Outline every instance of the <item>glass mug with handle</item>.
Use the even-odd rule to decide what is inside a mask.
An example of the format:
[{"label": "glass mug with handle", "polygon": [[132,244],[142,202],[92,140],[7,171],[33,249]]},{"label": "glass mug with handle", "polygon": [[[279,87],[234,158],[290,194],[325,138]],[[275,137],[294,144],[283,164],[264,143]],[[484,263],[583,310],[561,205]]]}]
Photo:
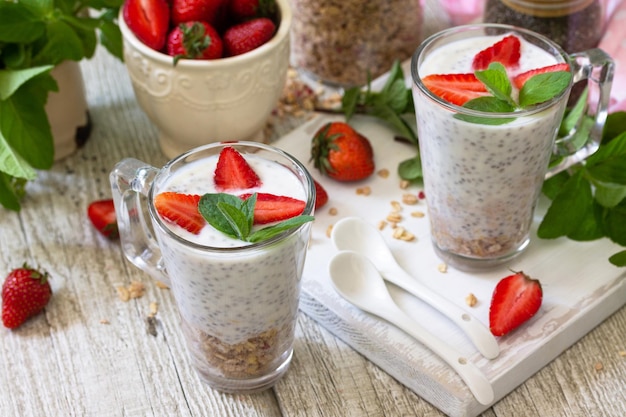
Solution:
[{"label": "glass mug with handle", "polygon": [[[456,27],[442,31],[425,40],[416,51],[411,61],[412,85],[426,198],[433,246],[438,256],[450,265],[463,270],[478,270],[506,263],[523,252],[529,243],[534,213],[544,179],[581,161],[598,148],[606,116],[614,66],[612,59],[598,48],[569,55],[549,39],[531,31],[507,25],[479,24]],[[577,144],[582,123],[577,125],[564,137],[556,139],[573,83],[587,79],[590,91],[599,97],[596,107],[584,110],[593,120],[586,143],[582,146]],[[513,48],[520,48],[519,61],[487,65],[482,66],[485,56],[478,57],[478,52],[490,49],[486,56],[499,50],[514,57]],[[515,83],[530,82],[533,69],[554,66],[562,72],[547,70],[541,81],[517,88]],[[451,84],[461,79],[479,82],[470,88]],[[548,169],[552,155],[560,155],[562,162]],[[489,90],[473,76],[487,79]],[[557,77],[562,86],[559,90],[555,86]]]},{"label": "glass mug with handle", "polygon": [[311,226],[310,221],[285,230],[265,240],[246,242],[226,236],[207,224],[196,234],[170,223],[159,214],[155,201],[168,192],[192,195],[214,194],[213,176],[219,155],[225,147],[232,147],[242,155],[261,179],[262,185],[253,189],[258,193],[264,192],[296,198],[302,202],[302,214],[310,217],[314,212],[315,189],[312,177],[299,161],[276,147],[254,142],[220,142],[196,148],[175,158],[159,169],[132,158],[124,159],[115,166],[110,178],[123,251],[128,260],[158,280],[165,282],[171,287],[180,315],[182,331],[190,360],[201,379],[214,388],[227,393],[251,393],[270,388],[288,369],[292,356],[302,274]]}]

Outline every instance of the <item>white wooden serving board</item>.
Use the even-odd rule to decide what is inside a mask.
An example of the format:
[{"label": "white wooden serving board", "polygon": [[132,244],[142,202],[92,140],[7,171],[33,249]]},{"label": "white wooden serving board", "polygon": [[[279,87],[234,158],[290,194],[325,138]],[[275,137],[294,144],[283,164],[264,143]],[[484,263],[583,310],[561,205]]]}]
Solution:
[{"label": "white wooden serving board", "polygon": [[[523,255],[509,265],[484,273],[469,274],[449,268],[445,274],[437,270],[440,263],[431,246],[426,205],[423,200],[416,206],[404,206],[402,225],[418,238],[412,243],[391,238],[391,230],[388,226],[382,232],[400,264],[415,277],[488,325],[488,311],[492,291],[498,281],[512,270],[521,270],[541,280],[544,296],[542,307],[532,319],[508,335],[499,338],[500,356],[493,360],[484,359],[470,341],[452,322],[416,298],[389,284],[391,294],[400,306],[434,334],[456,347],[482,370],[493,385],[497,402],[626,303],[626,269],[615,267],[608,262],[608,257],[620,248],[606,239],[583,243],[563,239],[539,240],[534,230],[531,243]],[[327,228],[345,216],[359,216],[376,225],[391,212],[391,200],[400,201],[403,193],[420,191],[417,186],[404,190],[400,189],[396,166],[403,160],[415,155],[415,150],[409,145],[395,141],[393,132],[384,124],[371,118],[357,117],[350,123],[372,141],[377,169],[387,168],[390,172],[388,179],[375,175],[359,183],[340,183],[321,176],[310,161],[310,141],[317,129],[329,120],[343,120],[336,116],[319,115],[311,121],[273,143],[300,159],[329,193],[330,203],[317,212],[303,276],[301,310],[319,322],[326,328],[423,398],[450,416],[476,416],[489,407],[477,402],[459,376],[446,364],[425,347],[401,331],[345,302],[333,289],[328,272],[328,263],[336,251],[327,235]],[[464,298],[471,292],[479,299],[476,306],[468,308]],[[547,202],[542,200],[536,218],[535,229],[547,207]],[[357,195],[357,187],[371,187],[371,195]],[[411,217],[410,212],[418,210],[426,213],[424,218]],[[332,207],[337,209],[337,215],[330,215],[327,210]]]}]

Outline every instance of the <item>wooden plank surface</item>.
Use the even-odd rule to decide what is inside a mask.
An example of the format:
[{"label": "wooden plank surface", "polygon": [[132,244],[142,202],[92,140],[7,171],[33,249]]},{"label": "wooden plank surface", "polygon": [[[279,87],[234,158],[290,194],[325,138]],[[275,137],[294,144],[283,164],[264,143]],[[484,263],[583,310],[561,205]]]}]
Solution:
[{"label": "wooden plank surface", "polygon": [[[0,276],[26,260],[51,272],[55,294],[45,313],[15,331],[0,330],[0,416],[258,416],[262,417],[323,416],[440,416],[444,415],[305,315],[300,314],[293,366],[273,390],[250,396],[223,395],[205,387],[188,366],[174,301],[169,291],[157,288],[148,276],[124,261],[118,244],[105,241],[89,225],[84,214],[89,201],[109,196],[108,173],[117,161],[130,155],[158,166],[166,162],[158,148],[155,130],[137,106],[123,65],[100,50],[94,60],[82,63],[94,129],[85,147],[30,183],[22,212],[15,213],[0,209]],[[626,416],[626,356],[626,311],[624,307],[482,415],[488,417],[521,416]],[[140,280],[146,287],[145,296],[124,303],[118,299],[115,287]],[[146,320],[150,302],[158,302],[157,337],[148,334]],[[277,120],[277,136],[293,128],[293,120]]]}]

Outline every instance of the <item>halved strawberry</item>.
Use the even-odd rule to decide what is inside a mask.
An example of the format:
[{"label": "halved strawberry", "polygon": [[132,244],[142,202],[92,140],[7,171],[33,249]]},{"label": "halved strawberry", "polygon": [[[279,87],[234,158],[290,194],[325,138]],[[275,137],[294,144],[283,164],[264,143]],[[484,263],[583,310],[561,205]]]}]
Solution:
[{"label": "halved strawberry", "polygon": [[159,215],[165,219],[182,227],[191,233],[198,235],[206,223],[206,221],[198,210],[198,206],[201,196],[192,194],[185,194],[173,192],[164,192],[157,195],[154,199],[154,205]]},{"label": "halved strawberry", "polygon": [[539,68],[529,70],[514,77],[513,83],[516,88],[521,89],[528,79],[536,75],[550,72],[565,71],[569,71],[569,64],[565,63],[556,64]]},{"label": "halved strawberry", "polygon": [[123,6],[123,16],[126,24],[139,40],[149,47],[155,50],[160,50],[164,47],[169,26],[170,12],[169,6],[166,0],[126,0]]},{"label": "halved strawberry", "polygon": [[540,308],[542,301],[542,287],[538,280],[531,278],[522,272],[517,272],[512,275],[506,277],[499,281],[493,292],[489,314],[490,329],[493,335],[497,336],[501,336],[516,328],[531,318]]},{"label": "halved strawberry", "polygon": [[324,189],[322,185],[315,180],[314,179],[314,183],[316,192],[315,209],[318,209],[323,206],[328,202],[329,198],[327,191]]},{"label": "halved strawberry", "polygon": [[244,190],[261,186],[262,182],[256,173],[241,154],[237,150],[229,146],[222,149],[220,153],[217,165],[214,174],[214,180],[217,191],[238,190]]},{"label": "halved strawberry", "polygon": [[[288,219],[302,214],[306,204],[304,201],[286,196],[281,196],[268,193],[257,193],[257,199],[254,211],[254,224],[264,224],[276,222]],[[253,194],[244,194],[239,197],[245,201]]]},{"label": "halved strawberry", "polygon": [[461,106],[468,101],[488,94],[486,87],[473,73],[462,73],[458,74],[432,74],[423,78],[423,83],[432,93],[449,102],[456,105]]},{"label": "halved strawberry", "polygon": [[114,204],[112,199],[106,199],[104,200],[100,200],[90,203],[87,210],[88,217],[96,229],[104,236],[110,239],[116,239],[119,237],[119,233]]},{"label": "halved strawberry", "polygon": [[471,67],[475,70],[484,70],[493,62],[499,62],[507,68],[515,67],[519,62],[521,54],[521,42],[516,36],[510,35],[505,37],[491,46],[481,51],[475,56]]}]

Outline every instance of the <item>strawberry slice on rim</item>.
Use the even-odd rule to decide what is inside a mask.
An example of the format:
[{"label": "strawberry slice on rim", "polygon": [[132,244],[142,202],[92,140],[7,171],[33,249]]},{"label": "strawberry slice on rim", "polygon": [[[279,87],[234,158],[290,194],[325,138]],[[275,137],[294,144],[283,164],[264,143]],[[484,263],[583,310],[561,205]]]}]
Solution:
[{"label": "strawberry slice on rim", "polygon": [[198,206],[201,196],[193,194],[186,194],[174,192],[164,192],[157,195],[154,199],[154,205],[159,215],[170,222],[174,223],[194,234],[199,234],[202,229],[205,225],[206,221],[199,211]]},{"label": "strawberry slice on rim", "polygon": [[[304,201],[287,196],[283,196],[267,193],[257,193],[257,198],[254,210],[254,224],[266,224],[285,220],[302,214],[306,205]],[[247,200],[252,194],[244,194],[239,196],[242,200]]]},{"label": "strawberry slice on rim", "polygon": [[536,75],[545,73],[561,71],[569,71],[570,69],[569,64],[565,63],[556,64],[529,70],[523,73],[519,74],[513,78],[513,83],[516,88],[521,89],[528,79],[529,79]]},{"label": "strawberry slice on rim", "polygon": [[234,147],[228,146],[223,148],[220,153],[217,165],[214,174],[214,180],[216,188],[220,191],[237,190],[244,190],[259,187],[262,183],[256,172],[252,168],[241,154]]},{"label": "strawberry slice on rim", "polygon": [[516,36],[510,35],[505,37],[491,46],[479,52],[473,59],[472,68],[475,70],[482,70],[487,69],[490,64],[494,62],[499,62],[507,68],[511,68],[517,66],[519,62],[521,54],[521,42]]},{"label": "strawberry slice on rim", "polygon": [[432,74],[425,77],[422,80],[424,84],[432,93],[449,102],[456,105],[461,106],[468,101],[488,94],[486,87],[473,73],[461,73],[459,74]]}]

